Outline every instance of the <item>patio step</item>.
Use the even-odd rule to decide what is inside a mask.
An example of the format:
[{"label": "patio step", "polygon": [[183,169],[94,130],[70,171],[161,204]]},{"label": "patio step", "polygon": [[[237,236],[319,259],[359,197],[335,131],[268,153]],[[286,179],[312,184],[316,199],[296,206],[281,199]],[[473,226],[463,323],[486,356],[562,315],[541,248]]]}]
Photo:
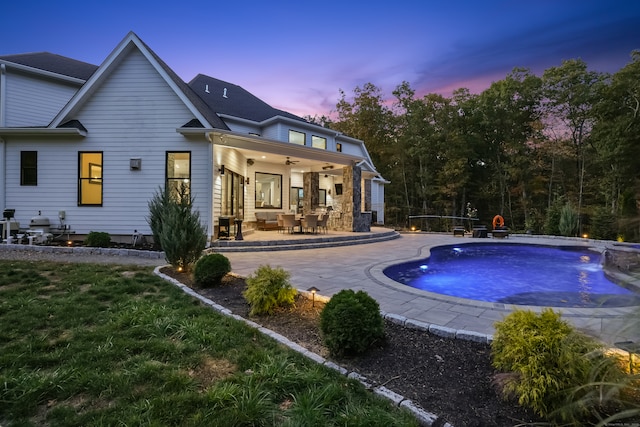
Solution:
[{"label": "patio step", "polygon": [[213,242],[211,247],[206,250],[209,252],[243,252],[266,251],[275,251],[309,249],[355,245],[380,242],[394,239],[401,236],[397,231],[391,230],[386,232],[374,233],[354,233],[350,235],[311,238],[302,240],[301,239],[281,240],[250,241],[220,240]]}]

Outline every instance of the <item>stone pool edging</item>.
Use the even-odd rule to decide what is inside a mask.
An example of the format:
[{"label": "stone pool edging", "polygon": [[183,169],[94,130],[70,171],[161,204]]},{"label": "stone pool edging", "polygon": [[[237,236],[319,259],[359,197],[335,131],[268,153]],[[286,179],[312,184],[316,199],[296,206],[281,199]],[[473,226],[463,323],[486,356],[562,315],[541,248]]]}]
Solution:
[{"label": "stone pool edging", "polygon": [[[207,306],[220,313],[240,321],[315,362],[325,366],[361,383],[369,391],[392,402],[395,406],[403,408],[411,412],[421,426],[430,427],[442,420],[442,427],[454,427],[449,423],[441,419],[435,414],[427,411],[411,400],[381,385],[377,386],[370,383],[367,378],[354,371],[350,371],[343,367],[317,354],[290,340],[284,336],[247,319],[233,313],[228,309],[201,295],[179,281],[161,272],[161,269],[168,266],[159,266],[154,269],[154,274],[178,287],[187,294],[199,300]],[[491,343],[493,336],[470,331],[463,331],[408,319],[406,317],[380,311],[383,318],[405,327],[421,330],[441,337],[459,339],[478,342]],[[320,301],[329,301],[329,297],[315,294],[314,298]],[[298,290],[298,292],[307,298],[311,296],[311,292]]]}]

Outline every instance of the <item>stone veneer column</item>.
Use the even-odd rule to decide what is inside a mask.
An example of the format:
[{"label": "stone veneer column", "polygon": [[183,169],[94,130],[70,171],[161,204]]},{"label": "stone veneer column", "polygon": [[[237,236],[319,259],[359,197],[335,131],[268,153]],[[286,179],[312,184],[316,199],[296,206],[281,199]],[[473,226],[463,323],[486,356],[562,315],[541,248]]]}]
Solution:
[{"label": "stone veneer column", "polygon": [[315,172],[308,172],[303,174],[303,214],[308,214],[317,209],[319,205],[319,173]]},{"label": "stone veneer column", "polygon": [[343,168],[343,195],[342,208],[343,228],[345,231],[364,232],[370,231],[370,224],[371,218],[370,214],[364,216],[361,211],[362,209],[361,167],[354,165]]}]

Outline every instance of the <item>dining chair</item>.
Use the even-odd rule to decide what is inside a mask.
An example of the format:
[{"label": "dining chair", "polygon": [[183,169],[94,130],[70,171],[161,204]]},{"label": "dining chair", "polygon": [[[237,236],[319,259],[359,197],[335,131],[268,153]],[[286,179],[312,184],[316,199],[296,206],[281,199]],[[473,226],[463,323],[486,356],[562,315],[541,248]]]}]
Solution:
[{"label": "dining chair", "polygon": [[296,226],[300,225],[300,221],[295,219],[295,214],[284,214],[282,215],[283,225],[283,229],[284,229],[288,230],[290,234],[293,233]]},{"label": "dining chair", "polygon": [[324,230],[325,234],[327,233],[327,223],[329,216],[329,214],[328,213],[324,213],[318,220],[317,224],[317,228],[320,230]]},{"label": "dining chair", "polygon": [[316,214],[308,214],[304,216],[304,217],[301,221],[301,225],[305,231],[312,230],[313,234],[316,234],[317,229],[318,215]]}]

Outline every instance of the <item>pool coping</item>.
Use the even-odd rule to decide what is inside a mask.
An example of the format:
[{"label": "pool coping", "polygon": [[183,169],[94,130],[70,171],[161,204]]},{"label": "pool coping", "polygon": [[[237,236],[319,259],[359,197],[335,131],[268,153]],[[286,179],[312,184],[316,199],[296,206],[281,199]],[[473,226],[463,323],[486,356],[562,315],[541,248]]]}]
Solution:
[{"label": "pool coping", "polygon": [[[506,311],[512,311],[518,309],[540,312],[546,308],[551,308],[568,316],[591,316],[608,318],[619,316],[619,312],[615,314],[605,313],[613,309],[625,313],[631,313],[639,308],[640,304],[620,307],[601,307],[593,308],[571,307],[554,307],[530,305],[508,304],[503,303],[482,301],[440,294],[415,288],[393,280],[383,273],[386,268],[396,265],[420,260],[429,257],[432,248],[448,246],[452,244],[443,244],[421,248],[420,254],[408,259],[381,262],[371,267],[369,271],[371,278],[379,284],[388,288],[430,298],[430,299],[458,305]],[[531,245],[531,244],[550,247],[567,246],[594,248],[602,253],[607,248],[604,244],[601,249],[599,245],[555,245],[547,243],[538,243],[491,241],[492,244]],[[626,285],[630,285],[640,289],[640,280],[624,274],[608,271],[604,274],[615,276],[616,280],[624,281]],[[482,244],[486,242],[462,242],[462,245]]]}]

